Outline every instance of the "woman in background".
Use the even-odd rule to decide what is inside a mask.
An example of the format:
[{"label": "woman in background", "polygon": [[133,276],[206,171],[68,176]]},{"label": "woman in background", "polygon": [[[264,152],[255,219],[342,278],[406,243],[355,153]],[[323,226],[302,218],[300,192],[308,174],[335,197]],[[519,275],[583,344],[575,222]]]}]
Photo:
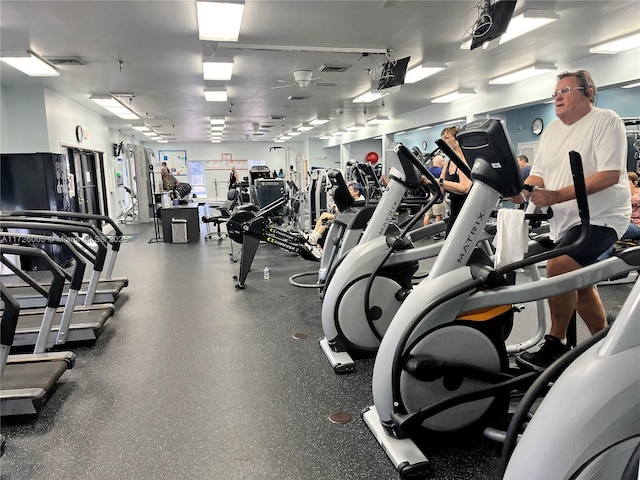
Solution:
[{"label": "woman in background", "polygon": [[629,181],[631,192],[631,201],[632,211],[629,225],[625,233],[623,235],[621,239],[640,240],[640,189],[638,185],[639,177],[635,172],[628,172],[627,175]]},{"label": "woman in background", "polygon": [[[447,237],[466,199],[472,184],[471,180],[465,175],[451,159],[448,159],[442,171],[439,181],[440,186],[443,193],[447,193],[450,201],[450,214],[447,224],[445,236]],[[441,138],[451,147],[461,160],[468,164],[457,139],[457,135],[461,129],[457,126],[444,128],[441,133]]]}]

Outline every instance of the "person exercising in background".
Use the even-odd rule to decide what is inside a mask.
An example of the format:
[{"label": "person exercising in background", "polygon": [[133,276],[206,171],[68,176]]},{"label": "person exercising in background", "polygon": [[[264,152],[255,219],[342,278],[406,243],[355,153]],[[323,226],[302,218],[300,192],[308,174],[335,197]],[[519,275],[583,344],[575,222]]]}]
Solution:
[{"label": "person exercising in background", "polygon": [[[430,224],[431,216],[435,216],[435,221],[438,222],[442,220],[445,214],[446,204],[444,200],[433,205],[425,214],[423,221],[423,225],[426,226]],[[438,179],[441,176],[444,164],[444,157],[441,155],[435,155],[432,160],[432,166],[428,169],[434,178]],[[440,234],[436,234],[434,238],[441,238]]]},{"label": "person exercising in background", "polygon": [[[335,214],[332,210],[331,212],[323,212],[319,217],[316,222],[314,230],[309,234],[302,234],[308,244],[312,246],[318,245],[319,241],[323,239],[329,225],[335,218]],[[360,206],[364,204],[365,200],[363,195],[364,191],[364,187],[358,183],[352,181],[348,183],[348,188],[351,195],[354,199],[354,206]]]},{"label": "person exercising in background", "polygon": [[517,155],[517,160],[521,170],[523,180],[526,180],[530,173],[531,169],[528,158],[526,155]]},{"label": "person exercising in background", "polygon": [[[581,153],[589,205],[591,233],[584,245],[576,251],[547,260],[547,277],[560,275],[594,263],[625,231],[628,225],[631,211],[630,189],[626,174],[627,143],[624,123],[615,112],[595,107],[596,87],[590,73],[584,70],[559,74],[553,96],[557,120],[553,121],[542,135],[539,148],[530,173],[525,183],[534,187],[534,191],[523,190],[520,195],[509,198],[514,203],[522,203],[530,199],[538,207],[553,206],[554,216],[549,220],[550,237],[558,248],[571,244],[579,237],[581,229],[572,175],[569,164],[569,151]],[[606,314],[598,292],[593,285],[579,290],[549,298],[551,329],[540,349],[532,353],[526,352],[515,358],[520,367],[541,371],[570,349],[565,343],[568,327],[574,311],[578,312],[592,335],[606,327]]]},{"label": "person exercising in background", "polygon": [[162,178],[162,185],[164,190],[173,190],[176,186],[180,184],[180,183],[174,176],[169,173],[169,169],[166,167],[166,163],[163,162],[163,166],[161,170]]},{"label": "person exercising in background", "polygon": [[[445,238],[449,234],[466,199],[472,184],[471,180],[463,173],[459,169],[455,163],[449,159],[446,163],[439,178],[439,184],[443,193],[447,193],[450,201],[450,213],[446,229]],[[457,139],[457,135],[461,129],[457,126],[443,128],[441,133],[441,137],[452,148],[459,158],[467,163],[461,148]]]}]

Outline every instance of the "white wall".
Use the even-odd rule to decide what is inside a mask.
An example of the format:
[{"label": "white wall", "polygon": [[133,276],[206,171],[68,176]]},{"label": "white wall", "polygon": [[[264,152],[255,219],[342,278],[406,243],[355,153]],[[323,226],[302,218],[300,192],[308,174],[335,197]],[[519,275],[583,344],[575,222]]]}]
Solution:
[{"label": "white wall", "polygon": [[[26,153],[41,152],[66,153],[65,147],[75,147],[103,153],[103,164],[99,168],[104,169],[107,191],[103,193],[106,197],[110,215],[117,213],[117,200],[115,196],[115,184],[112,162],[113,157],[112,134],[109,130],[105,118],[55,93],[41,87],[2,87],[1,92],[2,96],[0,122],[1,120],[0,153]],[[86,137],[81,143],[76,140],[76,125],[81,125],[86,133]]]},{"label": "white wall", "polygon": [[0,153],[24,153],[49,152],[47,122],[45,111],[44,93],[42,87],[1,87],[0,92],[2,99],[2,108],[0,112],[1,131],[0,140]]}]

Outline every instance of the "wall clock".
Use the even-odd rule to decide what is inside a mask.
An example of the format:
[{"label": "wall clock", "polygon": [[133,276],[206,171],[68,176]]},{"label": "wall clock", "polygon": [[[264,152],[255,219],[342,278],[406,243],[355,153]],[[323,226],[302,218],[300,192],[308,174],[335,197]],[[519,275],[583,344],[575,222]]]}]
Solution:
[{"label": "wall clock", "polygon": [[81,143],[84,137],[84,133],[83,129],[81,125],[77,125],[75,128],[75,133],[77,142],[80,143]]},{"label": "wall clock", "polygon": [[536,118],[532,123],[532,133],[535,135],[539,135],[542,133],[544,125],[542,119],[540,118]]}]

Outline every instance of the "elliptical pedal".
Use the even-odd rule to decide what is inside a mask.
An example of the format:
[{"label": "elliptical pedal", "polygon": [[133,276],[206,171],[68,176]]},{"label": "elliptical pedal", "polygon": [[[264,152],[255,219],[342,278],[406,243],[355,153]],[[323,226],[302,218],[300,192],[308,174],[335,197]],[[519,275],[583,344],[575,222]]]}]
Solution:
[{"label": "elliptical pedal", "polygon": [[319,341],[320,346],[323,352],[331,364],[335,373],[340,374],[345,374],[352,373],[356,370],[355,363],[351,356],[346,352],[340,352],[335,350],[330,346],[326,337],[322,337]]},{"label": "elliptical pedal", "polygon": [[402,478],[408,479],[429,478],[433,475],[433,469],[430,461],[416,445],[413,441],[408,438],[395,438],[385,431],[381,423],[375,405],[367,408],[362,412],[361,416],[387,455]]}]

